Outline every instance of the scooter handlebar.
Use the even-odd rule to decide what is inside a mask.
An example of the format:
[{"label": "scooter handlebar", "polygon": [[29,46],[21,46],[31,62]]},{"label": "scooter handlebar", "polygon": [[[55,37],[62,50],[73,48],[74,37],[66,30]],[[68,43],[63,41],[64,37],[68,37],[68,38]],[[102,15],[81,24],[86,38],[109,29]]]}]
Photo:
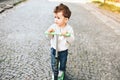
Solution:
[{"label": "scooter handlebar", "polygon": [[[50,32],[45,32],[46,35],[57,35],[62,36],[62,34],[60,33],[52,32],[48,33]],[[70,37],[72,35],[70,33],[66,33],[65,36]]]}]

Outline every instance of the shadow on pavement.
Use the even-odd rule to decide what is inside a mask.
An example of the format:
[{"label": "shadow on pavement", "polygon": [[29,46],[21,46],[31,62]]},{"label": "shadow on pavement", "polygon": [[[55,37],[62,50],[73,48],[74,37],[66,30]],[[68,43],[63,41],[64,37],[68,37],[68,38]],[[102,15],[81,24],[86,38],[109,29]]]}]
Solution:
[{"label": "shadow on pavement", "polygon": [[80,78],[82,79],[75,78],[74,76],[69,75],[69,73],[66,73],[65,75],[65,79],[63,80],[87,80],[85,79]]}]

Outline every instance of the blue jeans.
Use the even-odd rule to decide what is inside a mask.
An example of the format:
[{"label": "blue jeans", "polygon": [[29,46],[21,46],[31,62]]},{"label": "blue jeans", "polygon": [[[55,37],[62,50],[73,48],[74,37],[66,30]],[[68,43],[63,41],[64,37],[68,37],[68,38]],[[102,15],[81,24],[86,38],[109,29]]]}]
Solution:
[{"label": "blue jeans", "polygon": [[[68,52],[68,48],[67,50],[61,51],[58,52],[58,59],[60,63],[59,71],[60,70],[61,71],[65,71],[66,69],[67,58]],[[54,48],[51,48],[51,61],[52,71],[54,72],[55,63],[55,59],[56,51]]]}]

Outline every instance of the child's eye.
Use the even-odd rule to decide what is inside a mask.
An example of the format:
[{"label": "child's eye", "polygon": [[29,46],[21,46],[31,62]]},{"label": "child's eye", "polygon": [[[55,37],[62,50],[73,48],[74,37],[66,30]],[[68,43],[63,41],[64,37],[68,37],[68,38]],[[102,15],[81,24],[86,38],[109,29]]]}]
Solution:
[{"label": "child's eye", "polygon": [[54,18],[60,19],[60,17],[55,16]]},{"label": "child's eye", "polygon": [[53,18],[58,18],[56,16]]}]

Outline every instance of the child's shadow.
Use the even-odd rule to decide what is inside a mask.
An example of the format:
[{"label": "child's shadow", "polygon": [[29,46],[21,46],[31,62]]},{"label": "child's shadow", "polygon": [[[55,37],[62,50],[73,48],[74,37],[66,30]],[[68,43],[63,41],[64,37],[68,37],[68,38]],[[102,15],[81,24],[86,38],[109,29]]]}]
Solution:
[{"label": "child's shadow", "polygon": [[64,80],[87,80],[85,79],[79,79],[71,76],[67,74],[65,74],[65,76]]}]

